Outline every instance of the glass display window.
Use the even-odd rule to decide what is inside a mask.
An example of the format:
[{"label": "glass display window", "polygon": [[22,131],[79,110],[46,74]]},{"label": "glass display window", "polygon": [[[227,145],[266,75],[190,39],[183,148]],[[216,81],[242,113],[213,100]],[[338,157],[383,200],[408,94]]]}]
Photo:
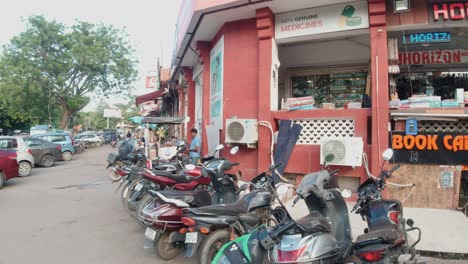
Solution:
[{"label": "glass display window", "polygon": [[290,95],[295,98],[299,97],[312,96],[315,102],[315,107],[320,108],[322,107],[323,103],[333,103],[336,108],[343,108],[347,104],[351,102],[361,103],[363,94],[366,92],[367,78],[367,72],[362,69],[360,70],[355,68],[353,69],[347,69],[347,71],[333,70],[328,70],[327,72],[313,71],[308,71],[292,72],[290,76],[291,86]]}]

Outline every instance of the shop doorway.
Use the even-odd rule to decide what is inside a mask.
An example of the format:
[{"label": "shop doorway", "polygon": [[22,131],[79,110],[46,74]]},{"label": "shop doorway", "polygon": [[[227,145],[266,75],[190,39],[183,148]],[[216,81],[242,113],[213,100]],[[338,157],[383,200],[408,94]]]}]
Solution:
[{"label": "shop doorway", "polygon": [[[468,170],[464,170],[463,172],[462,170],[462,175],[460,183],[460,194],[459,205],[460,207],[464,207],[468,202]],[[468,166],[466,166],[464,167],[468,168]]]},{"label": "shop doorway", "polygon": [[[201,74],[197,77],[196,81],[195,94],[195,103],[194,128],[196,128],[201,139],[203,138],[202,135],[203,131],[202,127],[203,123],[203,105],[202,101],[203,95],[203,85],[202,74]],[[200,143],[203,144],[203,142]]]}]

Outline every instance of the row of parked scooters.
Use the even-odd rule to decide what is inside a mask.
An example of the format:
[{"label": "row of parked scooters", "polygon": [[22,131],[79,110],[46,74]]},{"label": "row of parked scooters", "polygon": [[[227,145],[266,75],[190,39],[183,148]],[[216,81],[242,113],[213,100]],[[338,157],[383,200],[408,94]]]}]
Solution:
[{"label": "row of parked scooters", "polygon": [[[137,158],[117,165],[115,156],[111,154],[108,160],[113,172],[111,178],[119,183],[120,197],[125,208],[144,229],[144,248],[154,249],[161,259],[171,260],[183,252],[184,256],[197,258],[199,263],[358,263],[419,263],[415,247],[420,240],[421,232],[410,219],[403,219],[403,207],[399,201],[382,199],[385,182],[400,165],[394,167],[388,171],[383,170],[377,179],[370,178],[359,186],[357,203],[351,211],[361,215],[368,225],[363,234],[353,240],[345,198],[350,198],[351,191],[338,191],[334,178],[338,171],[329,171],[325,163],[321,171],[306,175],[296,190],[297,195],[293,204],[303,199],[309,210],[309,214],[299,219],[293,219],[286,206],[282,203],[276,188],[279,178],[274,176],[275,170],[282,164],[272,165],[266,172],[262,173],[249,182],[241,185],[235,175],[226,172],[239,164],[224,158],[205,157],[197,166],[190,165],[177,155],[169,161],[155,160],[151,170],[136,164]],[[417,231],[417,241],[410,242],[407,232]],[[389,150],[384,153],[384,160],[388,161],[394,153]],[[334,157],[330,154],[325,160],[330,163]],[[233,147],[230,154],[237,153],[237,147]],[[224,145],[219,145],[215,151],[221,150]]]}]

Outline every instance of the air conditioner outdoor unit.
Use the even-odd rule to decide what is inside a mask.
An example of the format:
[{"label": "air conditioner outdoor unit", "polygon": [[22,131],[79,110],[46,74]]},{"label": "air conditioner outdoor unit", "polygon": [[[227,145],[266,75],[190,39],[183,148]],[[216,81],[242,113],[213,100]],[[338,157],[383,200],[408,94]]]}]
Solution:
[{"label": "air conditioner outdoor unit", "polygon": [[333,137],[328,138],[322,138],[320,144],[320,162],[322,165],[325,161],[325,157],[330,154],[334,154],[334,159],[330,162],[326,163],[330,165],[353,166],[362,166],[363,142],[362,138],[358,137],[343,138]]},{"label": "air conditioner outdoor unit", "polygon": [[258,127],[256,119],[226,119],[226,130],[225,139],[226,143],[256,144],[258,140]]}]

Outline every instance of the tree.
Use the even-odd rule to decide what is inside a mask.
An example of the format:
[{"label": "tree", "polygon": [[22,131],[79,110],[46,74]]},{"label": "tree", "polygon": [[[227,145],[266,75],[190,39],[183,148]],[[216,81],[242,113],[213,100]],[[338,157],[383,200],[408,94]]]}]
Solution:
[{"label": "tree", "polygon": [[22,91],[33,88],[37,89],[44,95],[42,105],[52,105],[60,107],[60,128],[67,127],[69,118],[87,105],[89,101],[88,94],[92,92],[104,96],[127,93],[136,78],[136,60],[133,56],[134,50],[126,39],[127,35],[124,30],[101,24],[97,25],[79,21],[74,25],[70,27],[55,21],[48,21],[42,16],[33,16],[28,19],[27,27],[25,31],[11,39],[9,44],[4,46],[3,53],[0,58],[0,80],[8,84],[10,89],[16,89]]}]

